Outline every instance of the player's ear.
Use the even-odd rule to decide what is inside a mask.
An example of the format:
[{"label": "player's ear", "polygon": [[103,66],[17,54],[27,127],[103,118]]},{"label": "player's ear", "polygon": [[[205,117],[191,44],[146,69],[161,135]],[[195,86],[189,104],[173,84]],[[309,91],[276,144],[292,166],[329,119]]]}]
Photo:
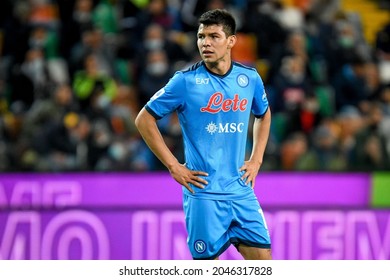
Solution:
[{"label": "player's ear", "polygon": [[237,39],[236,35],[232,35],[228,37],[228,49],[231,49],[235,44]]}]

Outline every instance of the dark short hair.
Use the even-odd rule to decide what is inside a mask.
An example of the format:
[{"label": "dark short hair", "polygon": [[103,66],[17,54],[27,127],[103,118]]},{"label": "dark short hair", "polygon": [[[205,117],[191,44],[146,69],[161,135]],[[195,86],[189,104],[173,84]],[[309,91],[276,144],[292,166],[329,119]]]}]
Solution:
[{"label": "dark short hair", "polygon": [[231,13],[223,9],[213,9],[215,10],[210,10],[202,14],[199,19],[199,24],[202,24],[206,26],[213,25],[222,25],[223,29],[224,33],[225,31],[226,36],[230,36],[236,34],[236,23],[235,19]]}]

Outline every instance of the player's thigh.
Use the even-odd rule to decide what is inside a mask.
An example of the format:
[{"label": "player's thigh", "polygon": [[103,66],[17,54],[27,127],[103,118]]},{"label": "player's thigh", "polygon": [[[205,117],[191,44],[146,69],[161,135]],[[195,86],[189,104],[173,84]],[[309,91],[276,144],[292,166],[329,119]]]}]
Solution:
[{"label": "player's thigh", "polygon": [[241,245],[238,245],[238,250],[245,260],[272,260],[272,258],[271,249],[252,247],[243,244],[239,244]]},{"label": "player's thigh", "polygon": [[248,246],[255,247],[262,249],[267,249],[271,247],[271,242],[269,233],[265,219],[261,208],[259,203],[255,197],[251,199],[234,201],[233,206],[234,220],[235,218],[236,224],[231,230],[232,237],[238,240],[238,243],[242,243]]}]

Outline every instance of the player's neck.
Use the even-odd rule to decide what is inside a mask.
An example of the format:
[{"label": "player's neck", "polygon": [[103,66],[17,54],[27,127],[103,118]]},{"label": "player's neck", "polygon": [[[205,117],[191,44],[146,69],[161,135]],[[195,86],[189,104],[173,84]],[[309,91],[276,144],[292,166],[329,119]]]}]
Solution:
[{"label": "player's neck", "polygon": [[232,62],[233,61],[229,60],[227,61],[221,61],[210,63],[205,62],[205,64],[208,70],[218,75],[224,75],[230,70]]}]

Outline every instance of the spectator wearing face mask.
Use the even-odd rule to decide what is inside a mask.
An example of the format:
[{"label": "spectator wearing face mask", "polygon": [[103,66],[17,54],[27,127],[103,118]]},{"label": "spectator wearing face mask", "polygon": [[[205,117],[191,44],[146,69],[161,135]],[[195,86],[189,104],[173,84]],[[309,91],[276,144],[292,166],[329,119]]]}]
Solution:
[{"label": "spectator wearing face mask", "polygon": [[[85,31],[89,29],[93,26],[93,18],[92,18],[94,6],[93,0],[73,0],[74,4],[68,8],[71,10],[68,15],[64,16],[61,18],[60,39],[61,37],[61,53],[66,59],[70,59],[72,49],[76,45],[82,40],[82,36]],[[64,14],[65,7],[62,7],[62,11]],[[62,3],[62,5],[66,5],[66,3]]]},{"label": "spectator wearing face mask", "polygon": [[169,61],[175,69],[179,68],[191,58],[184,47],[175,41],[170,39],[165,31],[161,25],[153,23],[148,25],[145,31],[145,34],[143,39],[137,48],[136,62],[137,66],[139,72],[141,67],[142,68],[147,60],[148,53],[154,51],[164,51]]},{"label": "spectator wearing face mask", "polygon": [[153,50],[147,54],[145,66],[140,74],[139,85],[139,89],[140,103],[142,107],[153,95],[156,92],[166,84],[172,74],[172,70],[166,53],[164,50]]},{"label": "spectator wearing face mask", "polygon": [[11,98],[11,102],[20,101],[24,108],[29,109],[34,100],[34,99],[47,98],[49,97],[52,90],[57,86],[68,81],[67,68],[63,61],[54,59],[48,59],[45,57],[45,53],[43,49],[38,47],[32,47],[27,51],[24,62],[19,66],[21,67],[15,66],[15,70],[11,76],[11,81],[13,85],[13,93]]},{"label": "spectator wearing face mask", "polygon": [[57,58],[59,55],[58,36],[54,30],[51,30],[43,25],[38,25],[34,27],[30,33],[29,40],[29,44],[30,48],[41,49],[44,51],[45,57],[47,59]]},{"label": "spectator wearing face mask", "polygon": [[327,61],[327,74],[330,80],[332,80],[344,66],[354,60],[358,56],[366,60],[371,59],[371,53],[370,48],[366,42],[361,38],[360,31],[353,23],[346,18],[341,17],[334,21],[331,32],[324,41],[326,45],[325,50],[325,57]]}]

